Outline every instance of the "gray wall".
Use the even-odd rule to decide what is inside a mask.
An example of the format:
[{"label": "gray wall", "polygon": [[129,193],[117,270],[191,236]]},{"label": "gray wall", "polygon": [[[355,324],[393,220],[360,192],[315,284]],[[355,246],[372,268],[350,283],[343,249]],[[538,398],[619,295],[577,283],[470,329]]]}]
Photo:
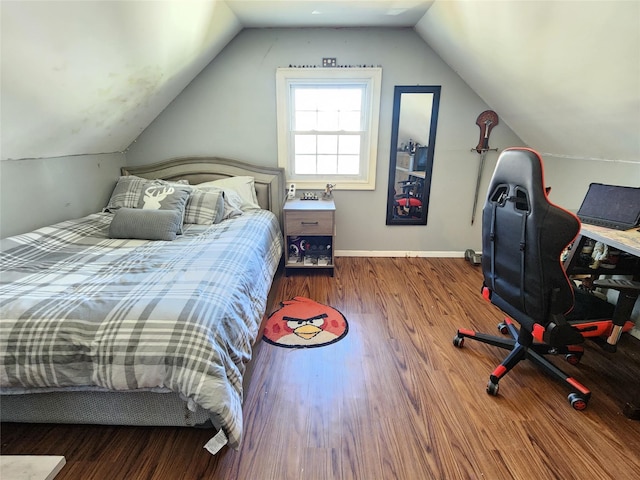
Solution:
[{"label": "gray wall", "polygon": [[100,211],[106,204],[119,175],[120,167],[125,164],[124,154],[84,155],[67,157],[15,160],[7,160],[0,162],[0,238],[27,232],[37,228],[72,218],[76,218]]},{"label": "gray wall", "polygon": [[[479,154],[469,151],[478,144],[479,129],[475,122],[478,115],[489,107],[424,42],[412,29],[246,29],[241,32],[138,138],[126,152],[127,162],[133,166],[185,155],[217,155],[272,166],[277,165],[275,69],[292,65],[319,65],[323,57],[336,57],[339,65],[359,64],[380,65],[383,69],[376,191],[335,191],[337,210],[336,253],[378,255],[401,254],[460,254],[467,248],[480,249],[480,221],[470,226],[471,210],[479,160]],[[442,86],[428,222],[427,226],[385,226],[386,200],[390,146],[393,86],[417,84]],[[630,182],[638,166],[550,158],[546,166],[546,182],[552,186],[552,200],[568,208],[577,209],[590,181],[600,181],[605,177],[613,183]],[[490,147],[504,148],[524,144],[502,121],[492,132]],[[484,170],[481,193],[485,190],[497,158],[497,152],[489,152]]]},{"label": "gray wall", "polygon": [[[469,240],[480,236],[477,226],[469,227],[478,156],[469,150],[478,143],[479,130],[475,123],[478,114],[488,107],[420,38],[412,29],[249,29],[241,32],[218,56],[142,134],[126,153],[128,163],[136,165],[184,155],[215,155],[244,160],[262,165],[277,165],[275,70],[280,66],[320,64],[323,57],[336,57],[339,65],[357,64],[380,65],[383,69],[376,191],[334,191],[337,207],[337,251],[379,252],[392,251],[461,251],[478,243]],[[431,204],[427,226],[386,226],[386,199],[394,85],[442,85],[442,91],[433,176]],[[492,144],[503,146],[521,143],[508,127],[501,125],[493,129]],[[489,154],[487,170],[492,168],[496,155]]]}]

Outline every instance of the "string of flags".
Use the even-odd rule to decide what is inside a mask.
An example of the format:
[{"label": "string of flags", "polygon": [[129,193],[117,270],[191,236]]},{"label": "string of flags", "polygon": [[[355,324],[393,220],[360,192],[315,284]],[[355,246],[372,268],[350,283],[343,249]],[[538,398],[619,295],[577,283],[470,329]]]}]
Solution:
[{"label": "string of flags", "polygon": [[[373,65],[359,64],[357,65],[337,65],[331,67],[333,68],[381,68],[381,65]],[[289,64],[288,68],[327,68],[321,65],[297,65]]]}]

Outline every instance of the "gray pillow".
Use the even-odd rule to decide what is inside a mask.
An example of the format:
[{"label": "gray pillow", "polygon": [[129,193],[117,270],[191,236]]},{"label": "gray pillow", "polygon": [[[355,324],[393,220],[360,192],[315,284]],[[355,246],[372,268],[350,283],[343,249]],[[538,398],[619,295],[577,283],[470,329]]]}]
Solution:
[{"label": "gray pillow", "polygon": [[151,210],[120,207],[115,213],[109,228],[109,234],[110,238],[142,239],[149,240],[163,240],[168,241],[175,240],[182,223],[182,216],[181,212],[174,210]]},{"label": "gray pillow", "polygon": [[131,175],[132,176],[120,176],[107,205],[102,211],[113,213],[120,208],[137,208],[144,189],[150,181],[146,179]]},{"label": "gray pillow", "polygon": [[185,211],[184,223],[189,224],[209,225],[218,223],[223,220],[224,212],[224,201],[222,189],[209,189],[205,191],[195,188],[192,192],[188,200]]},{"label": "gray pillow", "polygon": [[[170,184],[163,182],[154,181],[144,185],[137,207],[146,210],[170,210],[180,212],[181,222],[183,222],[186,205],[191,192],[191,188],[187,186],[182,186],[175,184]],[[181,226],[178,231],[178,234],[182,234]]]}]

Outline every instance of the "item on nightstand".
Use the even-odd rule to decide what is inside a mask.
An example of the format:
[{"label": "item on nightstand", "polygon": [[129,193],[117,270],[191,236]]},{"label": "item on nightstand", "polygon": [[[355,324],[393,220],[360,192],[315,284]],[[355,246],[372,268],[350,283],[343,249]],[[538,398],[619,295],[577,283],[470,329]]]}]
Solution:
[{"label": "item on nightstand", "polygon": [[318,265],[318,257],[314,255],[306,255],[304,258],[304,265],[307,266],[311,266]]},{"label": "item on nightstand", "polygon": [[289,248],[288,263],[299,263],[300,261],[300,249],[299,244],[294,243],[290,243]]},{"label": "item on nightstand", "polygon": [[335,184],[330,184],[328,183],[325,188],[325,190],[322,197],[324,199],[328,199],[333,198],[332,191],[335,186]]},{"label": "item on nightstand", "polygon": [[301,196],[301,200],[318,200],[318,195],[312,192],[304,192],[302,198]]},{"label": "item on nightstand", "polygon": [[293,183],[291,183],[287,194],[287,198],[290,200],[291,200],[295,199],[296,187],[297,186]]}]

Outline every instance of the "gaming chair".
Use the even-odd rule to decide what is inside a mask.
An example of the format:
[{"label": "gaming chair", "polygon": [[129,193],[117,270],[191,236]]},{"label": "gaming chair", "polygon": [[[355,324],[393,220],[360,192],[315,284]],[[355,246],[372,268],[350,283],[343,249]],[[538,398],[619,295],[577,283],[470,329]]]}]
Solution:
[{"label": "gaming chair", "polygon": [[394,196],[394,206],[397,216],[402,217],[407,217],[420,218],[422,206],[422,193],[424,180],[419,179],[397,182],[401,185],[402,193],[396,193]]},{"label": "gaming chair", "polygon": [[[575,215],[551,203],[545,189],[542,160],[537,152],[526,148],[511,148],[503,151],[499,158],[489,186],[482,219],[482,268],[484,279],[482,289],[483,297],[502,310],[508,317],[497,326],[502,334],[510,334],[511,338],[494,336],[459,328],[453,342],[460,349],[468,338],[509,350],[508,356],[490,375],[487,391],[490,395],[498,395],[499,381],[522,360],[529,359],[567,386],[571,392],[567,398],[574,409],[579,410],[586,408],[591,392],[583,385],[565,373],[543,356],[551,354],[562,354],[572,364],[578,363],[584,351],[581,345],[588,336],[603,338],[633,325],[627,322],[638,294],[638,282],[621,285],[609,282],[605,286],[620,290],[622,308],[617,308],[589,294],[588,301],[599,301],[605,309],[605,319],[576,318],[569,313],[573,307],[577,291],[567,276],[561,264],[561,253],[573,242],[580,230],[580,221]],[[591,305],[586,308],[576,308],[582,313],[595,312]]]}]

